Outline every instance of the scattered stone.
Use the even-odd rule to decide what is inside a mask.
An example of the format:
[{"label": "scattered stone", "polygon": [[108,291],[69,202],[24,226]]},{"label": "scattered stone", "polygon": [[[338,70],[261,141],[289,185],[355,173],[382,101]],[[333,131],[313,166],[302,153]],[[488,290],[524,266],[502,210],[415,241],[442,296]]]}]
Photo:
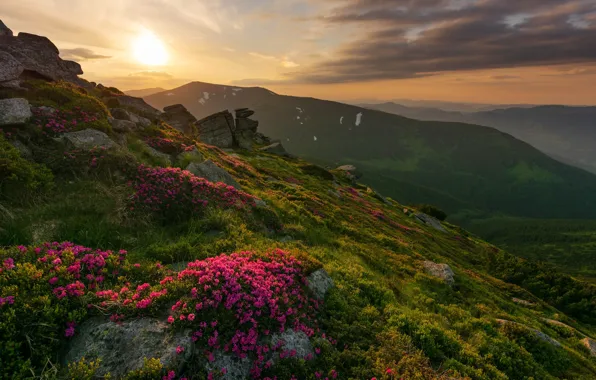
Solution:
[{"label": "scattered stone", "polygon": [[230,148],[234,147],[234,140],[233,131],[235,127],[232,114],[227,110],[209,116],[196,122],[195,125],[197,129],[197,133],[200,140],[205,143],[211,145],[221,148]]},{"label": "scattered stone", "polygon": [[111,99],[117,99],[119,105],[131,108],[140,113],[146,116],[150,116],[152,118],[156,118],[161,115],[160,111],[147,104],[143,99],[126,95],[120,95]]},{"label": "scattered stone", "polygon": [[192,125],[198,120],[181,104],[176,104],[164,108],[164,112],[162,115],[162,119],[168,123],[172,127],[188,135],[192,134],[193,129]]},{"label": "scattered stone", "polygon": [[255,205],[256,207],[265,208],[267,207],[267,203],[263,200],[258,198],[255,198]]},{"label": "scattered stone", "polygon": [[317,270],[312,273],[307,277],[309,289],[312,291],[316,298],[320,300],[324,299],[327,292],[334,286],[334,282],[325,270],[322,268]]},{"label": "scattered stone", "polygon": [[427,273],[433,276],[441,279],[445,281],[445,283],[451,286],[454,284],[454,273],[448,264],[438,264],[431,261],[424,261],[423,265]]},{"label": "scattered stone", "polygon": [[20,98],[13,98],[9,99],[4,99],[0,100],[0,126],[13,125],[18,125],[26,123],[30,119],[32,115],[29,103],[26,99]]},{"label": "scattered stone", "polygon": [[108,135],[100,131],[93,129],[86,129],[81,131],[65,133],[62,137],[61,140],[68,145],[76,149],[81,149],[88,150],[95,147],[110,149],[116,147],[117,145],[114,141],[109,138]]},{"label": "scattered stone", "polygon": [[41,116],[48,117],[53,115],[56,113],[56,109],[52,107],[46,106],[42,106],[38,107],[33,107],[32,110],[34,113],[38,113]]},{"label": "scattered stone", "polygon": [[177,161],[180,162],[186,159],[194,162],[203,161],[203,157],[202,153],[198,150],[196,146],[193,146],[192,150],[186,151],[179,154],[176,158]]},{"label": "scattered stone", "polygon": [[145,145],[145,152],[151,156],[160,160],[164,161],[167,166],[171,166],[172,164],[172,159],[170,155],[159,151],[152,147],[146,144]]},{"label": "scattered stone", "polygon": [[[281,347],[283,351],[290,351],[295,350],[296,354],[296,358],[304,359],[310,355],[314,356],[314,350],[307,334],[302,331],[296,331],[292,329],[289,329],[280,334],[277,333],[272,335],[271,343],[274,346],[281,343]],[[274,360],[280,356],[276,353]]]},{"label": "scattered stone", "polygon": [[145,128],[151,126],[151,121],[148,119],[137,115],[127,110],[119,108],[113,108],[109,110],[114,119],[121,120],[129,121],[134,123],[138,126]]},{"label": "scattered stone", "polygon": [[262,145],[267,145],[271,144],[271,140],[266,136],[261,133],[257,132],[258,133],[255,133],[253,137],[253,141],[255,144]]},{"label": "scattered stone", "polygon": [[291,156],[285,149],[281,143],[282,142],[277,142],[272,144],[265,147],[259,149],[260,151],[268,153],[286,157],[291,157]]},{"label": "scattered stone", "polygon": [[33,155],[31,150],[28,146],[24,144],[19,140],[12,140],[11,143],[19,152],[22,157],[26,159],[31,160],[33,159]]},{"label": "scattered stone", "polygon": [[115,132],[122,133],[127,133],[132,131],[136,129],[136,124],[132,121],[116,119],[112,118],[110,121],[112,128]]},{"label": "scattered stone", "polygon": [[423,213],[417,213],[413,216],[419,221],[438,230],[443,232],[447,232],[447,231],[442,225],[439,220],[433,217]]},{"label": "scattered stone", "polygon": [[495,321],[501,325],[506,325],[508,324],[520,326],[535,333],[538,338],[546,342],[555,346],[560,347],[561,345],[560,343],[551,337],[544,333],[538,330],[516,322],[502,319],[495,319],[497,320]]},{"label": "scattered stone", "polygon": [[[142,368],[145,358],[159,358],[164,367],[175,369],[177,373],[183,367],[184,363],[192,357],[194,345],[189,336],[188,332],[178,332],[174,334],[166,323],[150,318],[139,318],[119,324],[98,319],[92,319],[85,322],[78,328],[78,332],[72,340],[64,360],[67,363],[76,362],[83,358],[90,360],[97,358],[101,359],[98,371],[96,375],[103,376],[109,372],[113,378],[120,379],[128,372]],[[179,345],[184,349],[183,353],[177,354],[176,349]]]},{"label": "scattered stone", "polygon": [[0,36],[8,36],[12,37],[13,35],[13,33],[11,29],[9,29],[0,19]]},{"label": "scattered stone", "polygon": [[[6,52],[0,51],[0,87],[8,87],[4,84],[8,82],[8,86],[12,86],[10,84],[18,79],[22,73],[24,69],[20,62],[17,60],[10,54]],[[0,34],[1,32],[1,26],[0,28]]]},{"label": "scattered stone", "polygon": [[596,341],[588,337],[587,337],[580,341],[590,352],[591,356],[592,356],[596,357]]},{"label": "scattered stone", "polygon": [[515,303],[530,307],[532,307],[536,305],[536,303],[521,299],[513,297],[512,300]]},{"label": "scattered stone", "polygon": [[201,163],[192,163],[188,165],[186,169],[195,175],[206,179],[211,182],[222,182],[237,189],[241,189],[240,184],[225,170],[216,165],[213,161],[207,160]]},{"label": "scattered stone", "polygon": [[226,374],[217,377],[220,379],[227,380],[233,380],[248,379],[250,374],[250,370],[252,363],[249,358],[244,358],[242,359],[235,355],[226,354],[221,351],[216,351],[214,354],[214,361],[205,365],[205,367],[208,372],[219,372],[222,368],[226,368]]}]

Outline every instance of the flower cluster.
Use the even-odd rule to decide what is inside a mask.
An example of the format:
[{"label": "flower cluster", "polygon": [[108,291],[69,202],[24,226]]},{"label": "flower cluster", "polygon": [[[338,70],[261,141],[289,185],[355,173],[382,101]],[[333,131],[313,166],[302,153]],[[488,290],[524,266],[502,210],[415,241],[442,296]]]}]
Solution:
[{"label": "flower cluster", "polygon": [[144,142],[148,145],[162,152],[170,154],[178,154],[184,152],[191,151],[195,145],[193,141],[177,130],[168,126],[164,126],[151,135],[144,138]]},{"label": "flower cluster", "polygon": [[15,298],[14,296],[8,296],[6,297],[0,297],[0,307],[5,305],[6,304],[10,305],[14,304]]},{"label": "flower cluster", "polygon": [[98,121],[98,116],[87,112],[78,107],[76,107],[71,110],[62,110],[58,109],[50,114],[45,113],[41,110],[37,109],[33,110],[34,117],[33,122],[46,133],[55,134],[70,132],[78,126],[82,124],[91,123]]},{"label": "flower cluster", "polygon": [[188,215],[193,212],[200,211],[210,204],[214,204],[220,207],[231,207],[242,208],[247,205],[254,206],[254,198],[248,194],[222,183],[212,183],[189,172],[178,168],[153,168],[141,165],[138,169],[136,179],[132,185],[135,192],[132,197],[131,209],[142,208],[161,214],[165,219],[171,216],[178,217]]},{"label": "flower cluster", "polygon": [[106,147],[94,147],[89,150],[85,150],[77,149],[69,151],[65,151],[64,154],[65,158],[72,160],[76,160],[80,158],[85,161],[90,169],[98,167],[101,162],[105,159]]}]

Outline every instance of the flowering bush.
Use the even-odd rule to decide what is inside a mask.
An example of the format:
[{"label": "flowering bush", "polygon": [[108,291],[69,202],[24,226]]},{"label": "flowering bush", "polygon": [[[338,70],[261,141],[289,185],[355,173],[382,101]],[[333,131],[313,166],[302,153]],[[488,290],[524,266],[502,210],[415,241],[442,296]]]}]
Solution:
[{"label": "flowering bush", "polygon": [[222,183],[212,183],[189,172],[178,168],[153,168],[140,165],[135,181],[131,183],[135,192],[132,198],[131,209],[146,209],[158,214],[164,219],[177,219],[187,217],[193,213],[202,211],[208,205],[213,204],[219,207],[229,207],[242,208],[248,205],[254,206],[254,198],[248,194]]},{"label": "flowering bush", "polygon": [[84,129],[89,127],[93,128],[95,123],[99,121],[101,115],[90,113],[77,106],[70,110],[65,110],[57,109],[52,114],[48,114],[38,109],[34,109],[32,123],[36,125],[45,133],[53,136],[63,133],[70,132],[74,130]]},{"label": "flowering bush", "polygon": [[189,138],[177,130],[166,125],[162,125],[161,127],[150,128],[144,131],[145,136],[144,141],[148,145],[162,152],[170,154],[178,154],[183,152],[192,150],[194,146],[194,142]]}]

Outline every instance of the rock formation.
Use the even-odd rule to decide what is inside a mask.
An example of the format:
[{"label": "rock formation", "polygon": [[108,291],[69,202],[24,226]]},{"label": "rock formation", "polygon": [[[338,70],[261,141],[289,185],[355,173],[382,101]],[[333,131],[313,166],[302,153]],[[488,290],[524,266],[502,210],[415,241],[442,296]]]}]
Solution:
[{"label": "rock formation", "polygon": [[234,147],[234,137],[233,133],[234,125],[234,119],[230,112],[226,110],[209,116],[196,122],[195,124],[198,136],[201,141],[207,144],[216,146],[222,148],[230,148]]},{"label": "rock formation", "polygon": [[326,293],[334,286],[334,282],[324,269],[322,268],[310,274],[307,279],[309,288],[313,293],[317,299],[321,300],[325,298]]},{"label": "rock formation", "polygon": [[246,108],[235,109],[236,123],[234,133],[235,138],[236,142],[240,148],[250,150],[252,149],[259,122],[248,118],[253,115],[255,112]]},{"label": "rock formation", "polygon": [[150,126],[151,122],[149,119],[139,116],[132,112],[119,108],[113,108],[109,110],[115,120],[120,120],[129,121],[133,123],[138,127],[145,128]]},{"label": "rock formation", "polygon": [[6,99],[0,100],[0,126],[9,125],[13,125],[24,124],[32,115],[29,103],[26,99],[18,98],[13,98],[11,99]]},{"label": "rock formation", "polygon": [[423,265],[427,273],[433,276],[444,280],[447,285],[452,286],[454,283],[454,273],[448,264],[438,264],[431,261],[424,261]]},{"label": "rock formation", "polygon": [[195,175],[206,179],[211,182],[222,182],[237,189],[241,189],[241,187],[235,179],[225,170],[216,165],[213,161],[207,160],[201,163],[191,163],[186,169]]},{"label": "rock formation", "polygon": [[438,230],[443,232],[447,232],[448,231],[444,228],[439,220],[433,217],[423,213],[417,213],[413,216],[419,221]]},{"label": "rock formation", "polygon": [[262,148],[259,150],[264,152],[281,156],[289,157],[291,156],[285,149],[281,143],[282,142],[276,142],[272,144]]},{"label": "rock formation", "polygon": [[164,108],[164,112],[161,116],[163,120],[167,122],[172,127],[186,134],[191,135],[193,130],[192,125],[198,120],[181,104],[176,104]]},{"label": "rock formation", "polygon": [[116,143],[112,140],[103,132],[93,129],[86,129],[81,131],[65,133],[60,140],[64,142],[66,145],[76,149],[83,149],[88,150],[95,147],[110,149],[116,147]]},{"label": "rock formation", "polygon": [[[148,104],[141,98],[132,97],[127,95],[122,95],[118,96],[115,96],[109,99],[114,99],[114,102],[121,106],[134,110],[145,117],[149,118],[154,119],[160,116],[161,112]],[[100,88],[101,84],[96,87]]]},{"label": "rock formation", "polygon": [[596,357],[596,341],[588,337],[586,337],[581,341],[584,346],[588,349],[591,355],[592,356]]}]

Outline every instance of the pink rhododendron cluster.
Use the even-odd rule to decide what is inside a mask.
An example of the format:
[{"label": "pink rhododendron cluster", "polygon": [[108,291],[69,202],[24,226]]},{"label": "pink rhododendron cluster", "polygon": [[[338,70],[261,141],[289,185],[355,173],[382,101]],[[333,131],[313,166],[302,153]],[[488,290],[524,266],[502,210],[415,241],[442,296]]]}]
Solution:
[{"label": "pink rhododendron cluster", "polygon": [[198,177],[187,171],[176,168],[153,168],[141,165],[138,169],[136,179],[132,185],[135,191],[131,207],[134,209],[139,207],[163,214],[186,214],[199,211],[212,204],[222,207],[232,207],[241,208],[249,205],[254,207],[254,198],[248,194],[222,183],[212,183],[203,178]]},{"label": "pink rhododendron cluster", "polygon": [[78,107],[76,107],[71,110],[63,110],[57,109],[50,115],[49,115],[38,109],[33,110],[34,117],[33,122],[46,133],[57,134],[69,132],[73,130],[79,125],[94,122],[98,120],[98,116],[87,112]]},{"label": "pink rhododendron cluster", "polygon": [[10,305],[14,304],[15,300],[15,297],[13,296],[8,296],[4,297],[0,297],[0,307],[6,305],[4,304]]}]

